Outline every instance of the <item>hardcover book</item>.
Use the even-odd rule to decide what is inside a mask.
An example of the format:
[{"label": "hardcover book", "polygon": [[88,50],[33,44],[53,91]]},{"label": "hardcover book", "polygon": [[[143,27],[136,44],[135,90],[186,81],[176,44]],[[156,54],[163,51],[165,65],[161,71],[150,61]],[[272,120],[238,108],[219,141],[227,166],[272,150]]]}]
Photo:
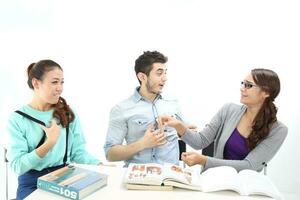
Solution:
[{"label": "hardcover book", "polygon": [[51,192],[67,198],[72,199],[78,200],[83,198],[94,192],[99,189],[107,185],[107,175],[103,174],[93,171],[70,165],[54,171],[38,178],[37,187],[43,190]]},{"label": "hardcover book", "polygon": [[238,172],[233,167],[225,166],[217,167],[208,169],[202,173],[193,171],[190,169],[184,169],[176,165],[168,164],[161,165],[153,163],[145,164],[135,164],[133,163],[129,165],[124,177],[124,181],[126,189],[139,190],[165,190],[170,190],[174,187],[205,192],[211,192],[225,190],[231,190],[243,195],[263,195],[275,198],[276,199],[282,199],[282,196],[270,179],[266,176],[258,172],[251,170],[243,170]]}]

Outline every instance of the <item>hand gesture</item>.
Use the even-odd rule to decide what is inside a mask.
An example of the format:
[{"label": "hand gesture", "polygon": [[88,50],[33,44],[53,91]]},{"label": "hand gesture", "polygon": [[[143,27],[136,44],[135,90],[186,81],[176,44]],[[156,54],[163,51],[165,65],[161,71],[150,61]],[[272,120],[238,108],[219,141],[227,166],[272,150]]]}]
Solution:
[{"label": "hand gesture", "polygon": [[164,127],[159,128],[161,129],[153,130],[154,126],[153,124],[149,126],[146,131],[143,138],[142,139],[142,143],[145,149],[146,148],[150,148],[162,145],[166,143],[166,137],[164,133]]},{"label": "hand gesture", "polygon": [[178,126],[181,122],[182,121],[178,120],[174,117],[173,117],[166,115],[162,115],[158,117],[158,121],[160,125],[161,124],[165,126],[170,126],[174,128],[176,128],[176,126]]},{"label": "hand gesture", "polygon": [[170,126],[176,129],[177,132],[179,136],[185,135],[183,134],[186,132],[187,128],[182,121],[178,120],[174,117],[169,116],[165,115],[160,115],[158,119],[159,123],[165,126]]},{"label": "hand gesture", "polygon": [[203,155],[196,152],[183,152],[181,156],[182,161],[184,161],[188,166],[192,166],[197,164],[204,165],[205,165],[206,161],[207,161],[207,157]]},{"label": "hand gesture", "polygon": [[187,128],[191,130],[192,132],[197,133],[197,126],[193,124],[189,124],[191,125],[187,125]]},{"label": "hand gesture", "polygon": [[54,145],[55,145],[60,135],[60,128],[57,124],[55,119],[52,119],[51,123],[50,121],[50,126],[49,128],[41,125],[41,128],[45,131],[47,138],[47,140],[46,140],[49,144]]}]

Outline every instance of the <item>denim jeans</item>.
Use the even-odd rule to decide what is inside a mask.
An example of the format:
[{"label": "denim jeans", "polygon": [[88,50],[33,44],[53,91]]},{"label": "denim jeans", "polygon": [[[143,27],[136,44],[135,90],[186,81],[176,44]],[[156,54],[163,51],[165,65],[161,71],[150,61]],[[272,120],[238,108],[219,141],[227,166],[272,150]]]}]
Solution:
[{"label": "denim jeans", "polygon": [[16,199],[18,200],[22,200],[32,193],[33,191],[37,189],[37,181],[38,177],[42,176],[56,170],[65,166],[67,165],[65,164],[57,166],[47,168],[40,171],[35,170],[31,170],[22,175],[21,174],[18,178],[18,185]]}]

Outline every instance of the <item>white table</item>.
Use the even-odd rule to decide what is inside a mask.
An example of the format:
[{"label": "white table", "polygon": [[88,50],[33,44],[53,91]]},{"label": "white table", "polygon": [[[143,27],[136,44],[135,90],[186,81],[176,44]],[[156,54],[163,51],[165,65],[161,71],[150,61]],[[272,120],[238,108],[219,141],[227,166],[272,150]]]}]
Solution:
[{"label": "white table", "polygon": [[[193,191],[176,188],[172,191],[145,191],[129,190],[125,189],[122,183],[124,170],[121,166],[115,167],[94,166],[86,165],[78,165],[82,167],[89,169],[98,171],[109,175],[108,179],[108,183],[105,187],[86,197],[85,200],[95,200],[104,199],[111,200],[115,199],[128,200],[151,200],[165,199],[176,200],[199,200],[203,199],[208,200],[227,200],[239,199],[237,200],[258,199],[265,199],[270,200],[270,198],[263,196],[240,196],[238,193],[229,191],[224,191],[209,193],[205,193],[197,191]],[[60,196],[38,189],[27,197],[26,200],[49,199],[57,200],[66,199]]]}]

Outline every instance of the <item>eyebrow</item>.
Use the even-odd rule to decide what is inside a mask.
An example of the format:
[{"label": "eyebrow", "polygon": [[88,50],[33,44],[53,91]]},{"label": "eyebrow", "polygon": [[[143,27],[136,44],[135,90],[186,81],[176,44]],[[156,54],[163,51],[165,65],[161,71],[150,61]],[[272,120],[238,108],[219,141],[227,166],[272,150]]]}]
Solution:
[{"label": "eyebrow", "polygon": [[163,68],[159,68],[155,71],[166,71],[168,70]]},{"label": "eyebrow", "polygon": [[254,82],[247,80],[243,80],[248,83],[255,84]]},{"label": "eyebrow", "polygon": [[[52,80],[58,80],[59,82],[60,79],[58,78],[52,78]],[[64,81],[64,78],[61,79],[63,81]]]}]

